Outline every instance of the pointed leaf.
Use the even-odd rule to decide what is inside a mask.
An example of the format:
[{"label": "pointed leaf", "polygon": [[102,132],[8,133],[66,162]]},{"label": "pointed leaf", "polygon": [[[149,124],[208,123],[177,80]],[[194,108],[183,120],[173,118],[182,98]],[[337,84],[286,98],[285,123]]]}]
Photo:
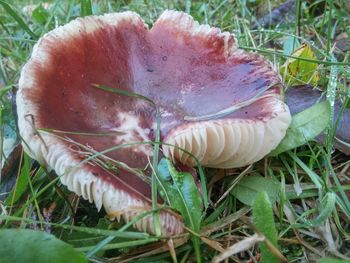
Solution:
[{"label": "pointed leaf", "polygon": [[[171,161],[165,158],[162,158],[158,165],[159,186],[160,192],[164,200],[168,202],[171,208],[180,212],[184,220],[186,226],[195,232],[199,232],[201,223],[202,209],[202,200],[193,176],[187,172],[178,172],[175,168]],[[197,254],[197,260],[200,260],[199,241],[198,237],[192,236],[192,240]]]},{"label": "pointed leaf", "polygon": [[76,250],[71,246],[51,235],[44,232],[25,229],[7,229],[3,230],[0,230],[0,262],[7,262],[26,263],[30,262],[43,263],[68,263],[72,262],[79,263],[86,263],[87,261],[83,253]]},{"label": "pointed leaf", "polygon": [[288,129],[286,135],[277,147],[277,148],[270,153],[270,156],[275,156],[281,153],[286,151],[297,147],[302,145],[311,140],[321,133],[328,125],[330,119],[331,109],[329,104],[326,100],[313,106],[293,116],[292,123]]},{"label": "pointed leaf", "polygon": [[161,184],[165,189],[166,193],[161,192],[162,196],[167,195],[164,199],[168,201],[170,206],[174,209],[181,213],[187,226],[198,233],[200,225],[202,210],[202,203],[199,191],[193,177],[190,173],[184,172],[178,172],[173,165],[170,160],[163,158],[158,165],[159,177]]},{"label": "pointed leaf", "polygon": [[[253,207],[253,221],[258,230],[277,248],[277,233],[274,221],[272,207],[268,196],[266,191],[259,193],[254,202]],[[276,263],[280,262],[278,258],[272,253],[264,243],[261,243],[259,247],[261,251],[262,255],[262,263],[272,263],[276,262]]]},{"label": "pointed leaf", "polygon": [[231,192],[235,197],[243,203],[247,205],[251,206],[259,193],[263,191],[267,192],[271,202],[275,203],[279,195],[280,188],[280,184],[278,181],[260,176],[252,175],[254,176],[248,176],[242,179],[238,184]]}]

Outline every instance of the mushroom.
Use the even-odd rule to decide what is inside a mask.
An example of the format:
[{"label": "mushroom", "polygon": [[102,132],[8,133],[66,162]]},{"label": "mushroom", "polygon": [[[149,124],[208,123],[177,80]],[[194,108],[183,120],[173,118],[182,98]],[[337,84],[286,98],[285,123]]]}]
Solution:
[{"label": "mushroom", "polygon": [[[233,35],[194,21],[192,17],[182,12],[165,11],[150,30],[138,14],[131,12],[117,13],[79,18],[44,35],[34,47],[31,57],[22,69],[17,96],[18,125],[25,150],[40,163],[54,170],[60,177],[61,182],[72,191],[96,204],[98,210],[103,206],[108,214],[118,219],[122,216],[127,223],[134,217],[151,208],[151,188],[147,177],[151,172],[149,161],[153,154],[152,144],[138,143],[153,141],[156,128],[156,110],[145,100],[99,89],[92,85],[97,84],[143,95],[153,101],[158,108],[161,119],[161,134],[163,154],[182,164],[194,167],[195,161],[186,152],[192,153],[204,166],[226,168],[243,166],[259,160],[276,147],[284,136],[291,119],[288,107],[282,102],[280,77],[266,59],[259,55],[240,50]],[[163,235],[180,234],[184,228],[182,218],[173,212],[162,210],[159,215]],[[153,218],[150,214],[134,224],[140,230],[155,233]],[[104,153],[96,154],[116,145],[122,147]]]}]

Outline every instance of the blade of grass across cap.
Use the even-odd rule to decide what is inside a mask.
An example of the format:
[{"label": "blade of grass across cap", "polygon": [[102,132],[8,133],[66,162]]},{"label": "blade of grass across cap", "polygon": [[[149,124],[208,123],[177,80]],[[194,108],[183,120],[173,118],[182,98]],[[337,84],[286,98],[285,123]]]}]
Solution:
[{"label": "blade of grass across cap", "polygon": [[[80,165],[87,163],[95,159],[95,158],[102,157],[106,154],[113,151],[123,148],[131,147],[137,145],[147,145],[151,144],[156,145],[156,143],[151,141],[145,142],[139,141],[141,142],[135,142],[122,144],[111,147],[101,151],[93,151],[93,154],[90,156],[85,158],[84,160],[80,161],[78,165],[72,167],[71,169],[75,169]],[[209,205],[206,184],[206,176],[204,170],[202,166],[198,160],[193,154],[178,146],[161,142],[157,144],[170,146],[180,150],[189,155],[195,160],[199,175],[202,189],[203,203],[206,210]],[[79,146],[84,146],[57,134],[57,130],[50,129],[46,129],[38,128],[37,130],[44,133],[48,133],[57,137],[63,140],[68,141],[72,143],[76,143]],[[78,133],[66,131],[59,131],[58,134],[62,133],[84,135],[96,135],[93,133]],[[85,148],[90,151],[90,148]],[[160,182],[158,178],[158,182]]]},{"label": "blade of grass across cap", "polygon": [[[37,198],[43,194],[43,193],[57,182],[61,176],[65,175],[64,174],[60,176],[59,176],[52,181],[48,184],[42,189],[38,192],[37,193],[33,193],[33,197],[28,200],[25,205],[21,207],[18,211],[16,211],[15,215],[17,216],[23,213],[27,206],[33,202],[36,202]],[[8,226],[9,222],[7,222],[4,226],[4,227]],[[138,143],[134,143],[133,145],[137,144]],[[121,148],[123,147],[119,147],[117,148]],[[85,160],[81,161],[84,162],[84,161]],[[91,159],[93,159],[92,157]]]},{"label": "blade of grass across cap", "polygon": [[155,103],[150,99],[147,97],[137,93],[127,91],[122,89],[109,87],[104,85],[96,84],[91,84],[91,86],[109,92],[115,93],[126,96],[130,97],[134,97],[146,101],[156,108],[157,108]]},{"label": "blade of grass across cap", "polygon": [[[126,144],[118,145],[115,146],[99,152],[95,151],[93,151],[93,155],[89,156],[79,163],[77,166],[104,155],[105,153],[118,149],[125,147],[129,147],[134,145],[143,144],[151,144],[158,145],[162,142],[157,143],[149,141],[151,142],[135,142]],[[207,194],[207,192],[205,182],[205,175],[203,169],[200,164],[198,160],[190,153],[182,149],[180,150],[182,150],[188,154],[193,158],[194,158],[199,168],[199,172],[201,176],[202,180],[201,179],[202,186],[204,182],[204,184],[202,192],[203,192],[203,198],[205,201],[205,207],[208,207]],[[163,193],[166,193],[165,188],[160,181],[156,173],[154,173],[157,180],[161,187],[161,191],[163,191]],[[40,129],[39,128],[40,132],[46,133],[50,133],[54,130],[48,129]],[[53,135],[59,137],[59,138],[65,140],[69,140],[57,134],[53,133]],[[60,132],[64,133],[66,132],[62,131]],[[92,150],[90,149],[86,149],[90,151]],[[76,167],[72,167],[73,170]],[[168,196],[166,200],[169,200]],[[180,147],[174,146],[175,147],[179,148]],[[109,239],[105,241],[107,242]],[[202,218],[204,215],[203,213]],[[88,134],[91,135],[93,134]],[[154,171],[153,167],[152,168]]]},{"label": "blade of grass across cap", "polygon": [[0,5],[2,5],[5,10],[18,24],[22,29],[26,32],[34,39],[38,39],[38,37],[28,26],[24,21],[10,5],[4,1],[0,0]]},{"label": "blade of grass across cap", "polygon": [[232,106],[222,110],[215,113],[199,116],[186,116],[185,115],[184,120],[189,121],[203,121],[220,118],[224,117],[231,114],[236,111],[244,107],[248,106],[256,101],[266,97],[275,96],[270,94],[264,95],[262,94],[264,93],[271,88],[277,86],[275,85],[279,85],[276,83],[274,83],[270,85],[265,87],[257,92],[252,98],[238,103]]},{"label": "blade of grass across cap", "polygon": [[[91,156],[85,159],[84,162],[85,163],[107,153],[121,148],[134,146],[137,145],[142,144],[146,144],[161,145],[159,144],[170,146],[180,150],[189,155],[195,160],[200,178],[200,182],[201,182],[203,202],[205,209],[207,209],[209,205],[208,198],[206,183],[206,176],[204,170],[202,166],[198,160],[193,154],[178,146],[165,143],[161,142],[158,143],[149,141],[150,142],[136,142],[118,145],[99,152],[96,152]],[[162,183],[159,179],[159,176],[155,173],[156,178],[158,182],[163,189],[161,190],[164,190],[164,186],[163,188]],[[154,164],[151,169],[154,170]]]},{"label": "blade of grass across cap", "polygon": [[[49,133],[50,135],[58,137],[60,139],[76,145],[87,151],[83,153],[88,156],[75,165],[71,167],[67,171],[73,170],[79,167],[84,164],[88,163],[95,160],[97,165],[108,170],[108,163],[102,162],[104,161],[97,159],[100,157],[105,159],[112,163],[116,166],[124,169],[128,171],[141,178],[145,182],[149,183],[148,176],[147,178],[141,169],[131,167],[125,163],[111,158],[105,155],[105,154],[118,149],[126,147],[131,147],[136,145],[145,144],[154,144],[151,142],[136,142],[118,145],[113,147],[108,148],[102,151],[96,151],[89,147],[70,139],[56,134],[51,132],[51,129],[43,129],[39,128],[36,130],[42,133]],[[91,133],[69,132],[62,131],[62,133],[74,134],[81,135],[98,135],[98,133],[95,134]],[[91,153],[91,155],[88,154]],[[99,161],[99,163],[96,162]]]},{"label": "blade of grass across cap", "polygon": [[[102,90],[126,96],[133,97],[146,101],[154,107],[156,111],[156,127],[154,145],[153,159],[152,166],[153,164],[153,169],[151,177],[151,185],[152,205],[152,209],[156,211],[157,205],[157,183],[156,174],[158,170],[157,168],[159,155],[160,133],[160,113],[158,108],[152,100],[147,97],[137,93],[131,92],[126,91],[121,89],[108,87],[103,85],[99,85],[93,84],[92,86]],[[161,229],[159,215],[158,213],[154,213],[154,222],[156,235],[159,236],[161,235]]]},{"label": "blade of grass across cap", "polygon": [[[66,140],[68,141],[75,144],[85,150],[86,150],[85,154],[88,158],[90,153],[95,156],[92,160],[93,161],[100,167],[108,170],[112,170],[114,165],[118,168],[122,168],[127,171],[139,177],[144,181],[148,183],[150,183],[150,181],[148,177],[144,174],[143,169],[139,168],[134,168],[123,162],[116,160],[105,155],[100,152],[96,151],[89,147],[79,143],[71,140]],[[99,157],[103,158],[102,161]]]},{"label": "blade of grass across cap", "polygon": [[46,132],[50,133],[65,134],[75,135],[90,136],[109,136],[122,135],[126,133],[124,132],[120,132],[116,131],[107,133],[92,133],[86,132],[66,131],[53,129],[45,128],[37,128],[38,131]]}]

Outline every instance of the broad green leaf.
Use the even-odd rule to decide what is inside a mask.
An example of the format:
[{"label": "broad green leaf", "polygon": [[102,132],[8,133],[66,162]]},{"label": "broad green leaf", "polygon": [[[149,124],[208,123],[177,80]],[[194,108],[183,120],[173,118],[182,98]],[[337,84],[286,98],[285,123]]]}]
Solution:
[{"label": "broad green leaf", "polygon": [[[292,86],[293,85],[306,84],[316,85],[319,79],[319,74],[317,70],[318,64],[313,62],[302,60],[295,58],[288,58],[284,65],[281,66],[280,71],[282,76],[285,76],[285,81],[288,85]],[[308,44],[303,44],[291,54],[295,57],[316,60],[316,58],[311,48]]]},{"label": "broad green leaf", "polygon": [[70,245],[58,239],[54,236],[44,232],[25,229],[5,229],[0,231],[0,262],[7,262],[26,263],[30,262],[41,263],[68,263],[72,262],[79,263],[88,263],[83,253],[76,250]]},{"label": "broad green leaf", "polygon": [[275,203],[279,195],[280,187],[280,183],[274,179],[270,179],[260,176],[254,175],[252,176],[248,176],[242,179],[237,185],[231,192],[235,197],[243,203],[247,205],[251,206],[259,193],[265,191],[268,195],[270,199],[271,203]]},{"label": "broad green leaf", "polygon": [[328,258],[324,258],[316,262],[319,263],[347,263],[350,261],[346,260],[332,258],[326,257]]},{"label": "broad green leaf", "polygon": [[[185,172],[178,172],[169,159],[162,158],[158,165],[159,187],[161,196],[169,203],[170,207],[179,212],[183,218],[186,226],[195,232],[199,232],[201,223],[202,209],[202,200],[193,176],[189,173]],[[199,246],[199,242],[198,237],[192,236],[192,239],[197,255],[200,255]]]},{"label": "broad green leaf", "polygon": [[297,147],[302,145],[311,140],[321,133],[328,125],[331,113],[331,109],[328,101],[324,101],[314,105],[311,107],[293,116],[291,125],[287,130],[286,135],[277,147],[270,154],[270,156],[275,156],[281,153],[286,151]]},{"label": "broad green leaf", "polygon": [[[277,233],[274,221],[273,212],[269,197],[265,191],[259,193],[256,198],[253,204],[253,222],[257,229],[277,248]],[[279,259],[272,253],[264,243],[262,243],[259,245],[262,255],[262,262],[265,263],[275,263],[273,262],[280,263]]]},{"label": "broad green leaf", "polygon": [[[184,172],[178,172],[173,165],[169,159],[162,158],[158,166],[159,180],[161,181],[160,189],[167,193],[161,192],[161,196],[166,196],[164,199],[168,201],[170,206],[174,209],[181,213],[184,218],[185,222],[192,230],[197,231],[200,229],[200,225],[198,224],[201,220],[202,210],[202,203],[199,191],[193,177],[190,173]],[[166,189],[161,188],[162,186]]]}]

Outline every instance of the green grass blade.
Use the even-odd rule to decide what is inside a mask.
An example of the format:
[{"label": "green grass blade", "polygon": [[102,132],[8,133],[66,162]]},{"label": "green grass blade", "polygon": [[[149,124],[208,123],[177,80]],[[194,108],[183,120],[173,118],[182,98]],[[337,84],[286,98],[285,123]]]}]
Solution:
[{"label": "green grass blade", "polygon": [[304,163],[298,156],[293,153],[289,151],[289,152],[286,153],[303,169],[310,178],[315,185],[318,189],[321,189],[323,185],[323,183],[320,177]]},{"label": "green grass blade", "polygon": [[9,206],[9,205],[13,204],[18,201],[27,189],[28,184],[30,179],[30,168],[31,170],[30,157],[25,154],[24,153],[23,160],[23,165],[22,167],[15,186],[8,196],[5,201],[5,204]]},{"label": "green grass blade", "polygon": [[[138,240],[123,242],[111,244],[104,245],[103,247],[99,248],[99,250],[107,250],[125,248],[132,247],[146,244],[151,243],[158,241],[158,239],[156,238],[147,238],[149,239]],[[90,246],[88,247],[84,247],[76,248],[76,250],[81,251],[91,251],[91,249],[95,248],[94,246]]]},{"label": "green grass blade", "polygon": [[9,15],[17,22],[19,26],[33,38],[36,39],[38,39],[38,37],[28,26],[24,21],[10,5],[4,1],[0,0],[0,3]]},{"label": "green grass blade", "polygon": [[[196,233],[198,233],[200,228],[202,216],[202,201],[197,187],[192,174],[185,172],[178,172],[175,168],[171,161],[165,158],[162,158],[158,166],[158,170],[159,178],[163,185],[167,193],[170,207],[180,212],[184,220],[186,226]],[[200,242],[197,236],[191,234],[191,239],[193,243],[197,262],[201,262],[200,247]]]},{"label": "green grass blade", "polygon": [[281,57],[291,58],[309,62],[311,62],[324,65],[332,65],[345,66],[349,66],[350,64],[350,62],[340,62],[328,61],[313,59],[303,58],[295,56],[290,55],[286,55],[280,52],[273,51],[271,50],[267,50],[259,48],[255,48],[247,46],[241,46],[239,47],[245,50],[256,51],[265,54],[273,55]]},{"label": "green grass blade", "polygon": [[[253,223],[262,234],[277,248],[277,233],[274,221],[272,207],[268,196],[266,192],[261,192],[256,198],[253,205]],[[273,254],[271,252],[265,244],[260,244],[260,248],[262,255],[262,263],[280,263],[279,259]]]},{"label": "green grass blade", "polygon": [[82,0],[80,1],[81,9],[81,16],[88,16],[93,14],[92,9],[92,5],[91,0]]},{"label": "green grass blade", "polygon": [[[88,252],[86,256],[89,258],[96,254],[99,251],[104,249],[107,245],[109,243],[115,238],[114,234],[113,236],[109,236],[100,242],[95,246],[91,247],[89,247]],[[134,218],[129,222],[119,229],[118,228],[117,232],[122,232],[126,229],[132,226],[132,225],[146,216],[158,211],[150,210],[152,211],[147,211],[142,213]],[[150,242],[152,242],[158,240],[158,239],[153,240],[152,238],[153,241]]]},{"label": "green grass blade", "polygon": [[[101,229],[88,227],[77,226],[59,223],[44,222],[45,223],[44,224],[63,229],[90,234],[110,236],[126,238],[131,239],[146,239],[151,237],[148,233],[128,231],[120,231],[120,229],[114,230]],[[0,219],[2,220],[6,220],[14,222],[23,222],[33,224],[39,224],[43,223],[43,222],[38,220],[34,220],[29,218],[18,217],[14,216],[0,215]]]}]

